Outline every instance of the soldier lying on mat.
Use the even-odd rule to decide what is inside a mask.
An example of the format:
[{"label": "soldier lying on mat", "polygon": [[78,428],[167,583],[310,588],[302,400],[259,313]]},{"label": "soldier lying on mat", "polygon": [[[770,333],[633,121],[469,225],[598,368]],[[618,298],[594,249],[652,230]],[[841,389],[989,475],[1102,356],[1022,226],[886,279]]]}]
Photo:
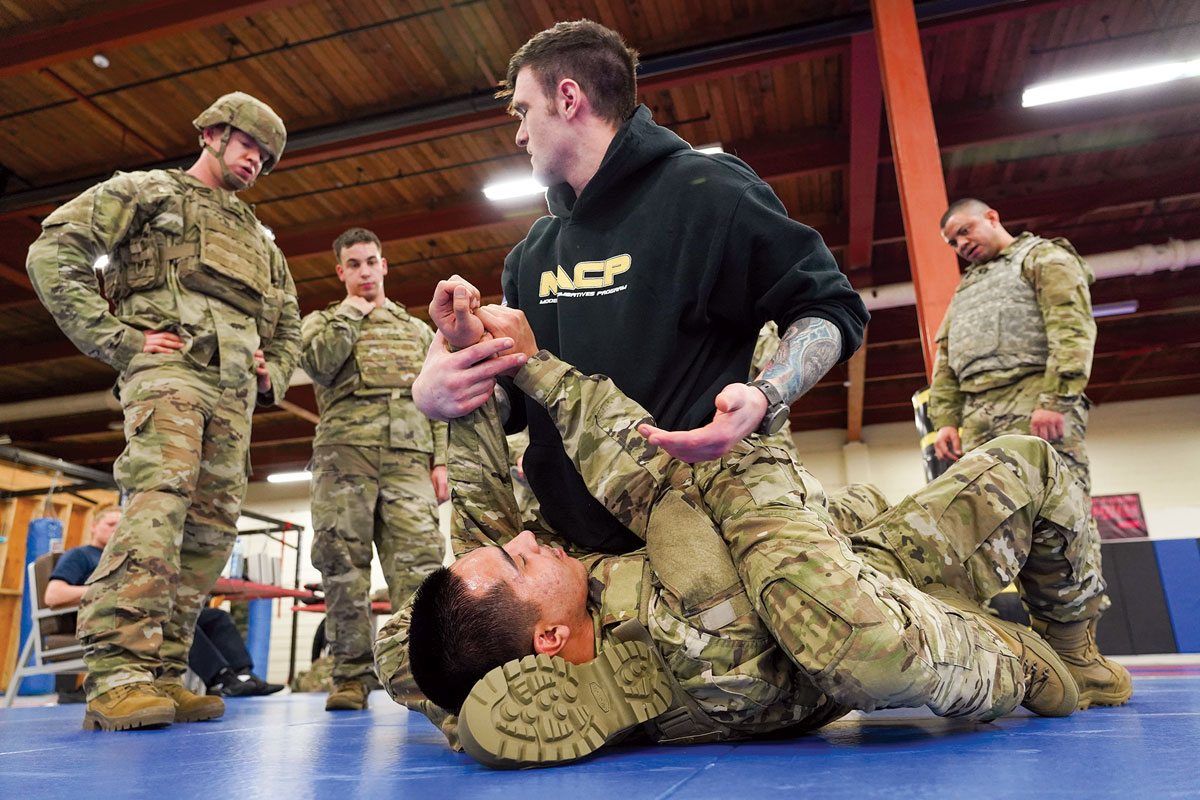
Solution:
[{"label": "soldier lying on mat", "polygon": [[[652,421],[604,376],[585,376],[538,348],[520,311],[487,306],[478,312],[493,338],[452,354],[437,337],[428,358],[478,362],[479,375],[513,370],[518,387],[547,408],[590,491],[647,544],[627,555],[565,552],[550,532],[520,531],[496,405],[490,400],[450,425],[449,464],[458,552],[467,539],[480,545],[425,580],[412,602],[387,622],[375,644],[377,673],[394,699],[426,714],[476,759],[494,768],[567,762],[632,734],[660,743],[708,742],[812,730],[854,709],[927,706],[937,714],[986,722],[1023,705],[1042,715],[1064,716],[1093,704],[1122,704],[1132,693],[1126,670],[1100,656],[1087,630],[1104,582],[1089,560],[1087,509],[1080,489],[1046,441],[1024,436],[1004,436],[962,458],[948,473],[848,535],[835,527],[821,485],[782,450],[747,440],[722,460],[689,465],[648,444],[639,427]],[[1041,634],[986,616],[978,606],[1015,579]]]}]

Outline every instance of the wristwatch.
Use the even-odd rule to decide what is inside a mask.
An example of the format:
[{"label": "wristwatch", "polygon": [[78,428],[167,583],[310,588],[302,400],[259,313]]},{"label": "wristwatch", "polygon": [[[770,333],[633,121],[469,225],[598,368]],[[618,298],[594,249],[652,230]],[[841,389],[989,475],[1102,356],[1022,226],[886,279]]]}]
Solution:
[{"label": "wristwatch", "polygon": [[779,432],[784,426],[788,419],[790,412],[790,406],[783,402],[782,396],[777,388],[769,382],[764,380],[754,380],[746,383],[763,393],[768,403],[768,408],[755,432],[760,435],[772,435]]}]

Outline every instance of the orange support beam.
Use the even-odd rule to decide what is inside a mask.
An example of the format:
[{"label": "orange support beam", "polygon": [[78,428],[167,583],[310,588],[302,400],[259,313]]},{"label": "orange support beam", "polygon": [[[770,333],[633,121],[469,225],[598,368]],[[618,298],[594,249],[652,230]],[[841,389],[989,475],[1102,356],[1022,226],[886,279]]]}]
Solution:
[{"label": "orange support beam", "polygon": [[871,5],[875,26],[877,44],[910,265],[916,294],[918,315],[927,374],[931,376],[935,349],[934,338],[960,279],[956,256],[941,238],[938,221],[948,204],[913,0],[872,0]]}]

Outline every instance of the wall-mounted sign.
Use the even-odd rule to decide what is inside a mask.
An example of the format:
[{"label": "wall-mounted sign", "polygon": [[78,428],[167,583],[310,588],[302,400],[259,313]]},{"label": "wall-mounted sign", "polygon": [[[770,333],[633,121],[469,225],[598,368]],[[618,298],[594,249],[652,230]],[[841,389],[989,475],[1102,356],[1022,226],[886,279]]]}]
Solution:
[{"label": "wall-mounted sign", "polygon": [[1097,496],[1091,497],[1092,507],[1092,515],[1097,524],[1101,539],[1148,538],[1148,531],[1140,500],[1140,494],[1124,494],[1122,495]]}]

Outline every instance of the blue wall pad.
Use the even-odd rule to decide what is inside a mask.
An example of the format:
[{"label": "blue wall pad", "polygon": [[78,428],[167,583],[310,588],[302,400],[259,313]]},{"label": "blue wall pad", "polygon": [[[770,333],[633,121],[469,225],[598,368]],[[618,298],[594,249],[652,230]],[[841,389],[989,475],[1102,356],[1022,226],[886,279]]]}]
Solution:
[{"label": "blue wall pad", "polygon": [[1179,539],[1175,540],[1159,540],[1154,542],[1163,588],[1179,652],[1200,652],[1200,539]]}]

